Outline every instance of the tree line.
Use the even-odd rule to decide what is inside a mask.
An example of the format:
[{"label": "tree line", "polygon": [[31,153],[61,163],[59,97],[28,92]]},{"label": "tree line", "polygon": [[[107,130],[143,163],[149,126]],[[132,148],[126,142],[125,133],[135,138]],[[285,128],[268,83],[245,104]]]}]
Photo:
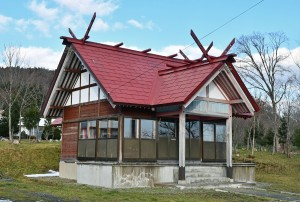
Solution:
[{"label": "tree line", "polygon": [[55,72],[44,68],[30,67],[26,62],[25,53],[21,53],[20,48],[11,46],[5,46],[2,52],[2,59],[4,67],[0,67],[0,109],[2,109],[2,117],[0,121],[0,136],[8,137],[12,142],[14,134],[21,132],[20,130],[21,124],[18,123],[22,121],[26,127],[26,128],[31,129],[36,127],[40,119],[40,109],[47,92],[53,76]]}]

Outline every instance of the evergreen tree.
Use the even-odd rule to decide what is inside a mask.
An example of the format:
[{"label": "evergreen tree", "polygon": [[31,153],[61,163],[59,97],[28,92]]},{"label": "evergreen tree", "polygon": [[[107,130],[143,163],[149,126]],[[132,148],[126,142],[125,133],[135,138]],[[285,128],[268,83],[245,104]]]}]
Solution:
[{"label": "evergreen tree", "polygon": [[295,130],[293,136],[294,136],[293,141],[293,145],[298,147],[299,149],[300,147],[300,128],[299,128]]},{"label": "evergreen tree", "polygon": [[278,129],[279,142],[281,143],[285,143],[286,142],[287,134],[288,131],[286,118],[284,116],[280,118],[281,125],[280,126]]},{"label": "evergreen tree", "polygon": [[[40,120],[40,114],[39,110],[36,106],[32,105],[33,106],[30,106],[27,110],[24,115],[23,122],[25,127],[30,131],[37,126]],[[30,135],[32,135],[31,133]]]}]

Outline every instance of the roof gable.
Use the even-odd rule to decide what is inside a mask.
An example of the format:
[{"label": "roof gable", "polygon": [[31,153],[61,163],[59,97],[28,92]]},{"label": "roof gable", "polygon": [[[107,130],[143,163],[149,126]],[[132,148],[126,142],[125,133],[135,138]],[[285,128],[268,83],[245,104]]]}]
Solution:
[{"label": "roof gable", "polygon": [[[59,95],[64,98],[59,102],[55,101],[48,101],[52,97],[59,97],[57,89],[63,86],[71,87],[77,79],[74,76],[69,78],[64,72],[69,68],[73,68],[77,71],[86,68],[90,73],[99,87],[103,90],[112,105],[139,105],[151,107],[152,106],[181,104],[187,106],[203,86],[216,77],[221,78],[220,74],[221,70],[224,65],[230,65],[230,71],[235,70],[232,74],[237,79],[236,83],[243,85],[241,88],[252,105],[257,105],[241,81],[232,64],[235,60],[233,54],[226,55],[222,54],[219,58],[207,55],[207,60],[200,59],[192,61],[186,57],[184,60],[152,54],[145,51],[143,52],[131,50],[117,46],[112,46],[65,37],[63,37],[64,43],[69,51],[68,55],[64,54],[58,68],[59,73],[56,74],[55,81],[51,86],[47,100],[48,102],[43,107],[43,111],[52,104],[53,107],[62,108],[66,103],[66,95]],[[216,85],[222,82],[222,78],[215,81]],[[59,110],[56,112],[54,116],[58,116]],[[254,106],[255,110],[259,109]]]}]

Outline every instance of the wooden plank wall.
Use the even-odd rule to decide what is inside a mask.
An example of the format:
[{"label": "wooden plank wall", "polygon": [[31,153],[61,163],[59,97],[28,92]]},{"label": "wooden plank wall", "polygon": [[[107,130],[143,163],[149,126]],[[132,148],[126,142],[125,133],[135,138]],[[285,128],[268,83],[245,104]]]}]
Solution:
[{"label": "wooden plank wall", "polygon": [[76,160],[77,156],[78,132],[79,134],[79,122],[87,120],[96,120],[105,116],[114,115],[118,115],[120,111],[119,108],[113,109],[108,101],[100,101],[98,102],[88,103],[84,103],[79,105],[73,106],[68,106],[64,108],[62,136],[61,160]]}]

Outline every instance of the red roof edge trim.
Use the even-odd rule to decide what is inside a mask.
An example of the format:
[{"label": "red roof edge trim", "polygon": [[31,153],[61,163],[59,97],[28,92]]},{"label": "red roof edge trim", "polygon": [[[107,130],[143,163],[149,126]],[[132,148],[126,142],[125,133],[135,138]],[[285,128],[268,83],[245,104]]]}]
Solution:
[{"label": "red roof edge trim", "polygon": [[260,110],[258,105],[252,96],[243,82],[241,78],[234,67],[231,63],[227,62],[226,64],[229,66],[232,73],[236,79],[243,91],[249,100],[253,107],[256,113],[257,112]]},{"label": "red roof edge trim", "polygon": [[207,76],[206,77],[200,84],[198,84],[196,88],[185,98],[184,103],[187,103],[200,89],[211,77],[213,75],[225,64],[223,62],[221,63],[215,68],[214,69],[214,70],[210,72],[211,73]]},{"label": "red roof edge trim", "polygon": [[89,67],[84,59],[80,54],[78,50],[77,50],[75,46],[71,45],[71,46],[76,53],[76,55],[78,55],[80,60],[84,63],[84,65],[89,71],[89,72],[97,82],[100,86],[103,91],[104,91],[107,96],[108,101],[113,105],[115,105],[114,100],[113,102],[112,98],[107,91],[103,86],[96,76],[93,71],[91,71],[90,67]]}]

